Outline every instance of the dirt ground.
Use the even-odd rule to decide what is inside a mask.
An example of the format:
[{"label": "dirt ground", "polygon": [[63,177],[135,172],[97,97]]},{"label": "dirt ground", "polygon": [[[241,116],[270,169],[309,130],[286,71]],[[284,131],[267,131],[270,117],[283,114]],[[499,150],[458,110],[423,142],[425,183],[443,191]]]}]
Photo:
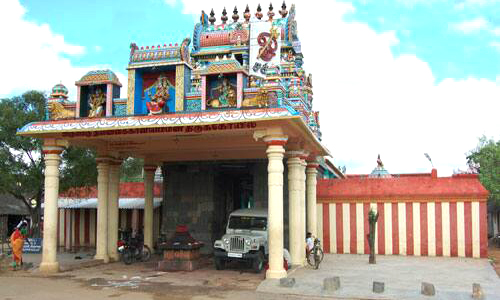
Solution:
[{"label": "dirt ground", "polygon": [[170,299],[174,300],[187,299],[199,300],[218,299],[267,299],[271,300],[284,299],[296,300],[311,299],[311,297],[290,296],[261,293],[256,292],[256,288],[264,278],[264,272],[257,274],[253,273],[242,264],[232,264],[228,269],[216,272],[210,258],[204,258],[201,269],[191,272],[162,272],[154,270],[155,262],[145,263],[137,263],[127,266],[120,262],[66,272],[51,276],[45,276],[37,272],[20,271],[0,273],[0,300],[43,299],[69,299],[73,300],[82,299],[150,299],[155,300]]},{"label": "dirt ground", "polygon": [[500,277],[500,248],[492,245],[490,245],[488,249],[488,256],[492,262],[492,264],[496,271],[498,276]]}]

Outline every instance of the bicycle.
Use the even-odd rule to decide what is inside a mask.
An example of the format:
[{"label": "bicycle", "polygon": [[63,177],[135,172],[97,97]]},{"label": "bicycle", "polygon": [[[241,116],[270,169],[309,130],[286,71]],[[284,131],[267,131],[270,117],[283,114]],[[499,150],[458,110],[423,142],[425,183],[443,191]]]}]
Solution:
[{"label": "bicycle", "polygon": [[323,251],[321,248],[321,243],[319,239],[315,237],[314,241],[314,245],[309,254],[307,257],[307,261],[309,265],[310,265],[316,269],[318,269],[321,262],[322,262],[324,255]]}]

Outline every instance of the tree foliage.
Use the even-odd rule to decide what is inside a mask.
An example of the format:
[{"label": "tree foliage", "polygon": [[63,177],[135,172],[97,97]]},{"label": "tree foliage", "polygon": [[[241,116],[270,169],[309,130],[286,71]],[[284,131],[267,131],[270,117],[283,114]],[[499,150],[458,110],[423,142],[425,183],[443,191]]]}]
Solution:
[{"label": "tree foliage", "polygon": [[490,192],[489,201],[496,206],[500,206],[500,141],[494,141],[493,139],[489,139],[484,136],[479,139],[477,147],[469,152],[467,157],[467,161],[470,168],[479,174],[479,178],[484,187]]},{"label": "tree foliage", "polygon": [[[10,194],[23,203],[30,213],[33,224],[33,233],[36,237],[39,233],[38,225],[40,221],[41,209],[44,193],[44,163],[41,152],[42,148],[42,140],[34,138],[16,135],[18,129],[31,122],[42,121],[45,117],[46,98],[42,92],[34,91],[29,91],[20,96],[0,100],[0,194]],[[96,185],[97,171],[95,165],[95,153],[91,150],[69,147],[62,155],[60,188],[63,191],[72,187]]]},{"label": "tree foliage", "polygon": [[121,176],[120,180],[123,182],[139,182],[143,181],[142,172],[144,164],[144,160],[139,158],[134,158],[130,157],[126,159],[122,162],[121,169]]}]

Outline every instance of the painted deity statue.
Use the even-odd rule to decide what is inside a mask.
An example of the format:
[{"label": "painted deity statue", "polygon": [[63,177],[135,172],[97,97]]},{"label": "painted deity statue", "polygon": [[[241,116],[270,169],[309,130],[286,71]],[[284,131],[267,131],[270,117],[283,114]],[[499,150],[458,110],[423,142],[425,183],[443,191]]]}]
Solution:
[{"label": "painted deity statue", "polygon": [[218,98],[210,100],[210,106],[215,107],[221,107],[236,106],[236,90],[234,86],[230,82],[228,78],[221,75],[219,75],[219,85],[212,89],[212,95],[215,91],[219,95]]},{"label": "painted deity statue", "polygon": [[157,81],[155,94],[152,96],[150,91],[149,93],[151,101],[145,104],[150,112],[149,115],[159,114],[162,113],[162,110],[168,100],[170,96],[168,91],[169,85],[167,78],[163,76],[160,76]]},{"label": "painted deity statue", "polygon": [[102,117],[104,114],[104,110],[103,105],[105,104],[106,100],[106,96],[101,89],[98,89],[95,93],[90,96],[89,107],[90,108],[88,117]]}]

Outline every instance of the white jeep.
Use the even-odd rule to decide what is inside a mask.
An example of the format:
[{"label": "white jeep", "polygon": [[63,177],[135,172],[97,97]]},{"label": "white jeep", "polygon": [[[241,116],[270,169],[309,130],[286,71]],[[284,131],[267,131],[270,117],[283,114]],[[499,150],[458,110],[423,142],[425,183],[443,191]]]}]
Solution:
[{"label": "white jeep", "polygon": [[216,240],[214,244],[214,253],[216,269],[220,270],[225,268],[225,262],[232,260],[237,260],[250,262],[254,271],[258,273],[263,270],[265,259],[268,254],[267,209],[239,209],[230,214],[228,223],[226,227],[226,233],[220,240]]}]

